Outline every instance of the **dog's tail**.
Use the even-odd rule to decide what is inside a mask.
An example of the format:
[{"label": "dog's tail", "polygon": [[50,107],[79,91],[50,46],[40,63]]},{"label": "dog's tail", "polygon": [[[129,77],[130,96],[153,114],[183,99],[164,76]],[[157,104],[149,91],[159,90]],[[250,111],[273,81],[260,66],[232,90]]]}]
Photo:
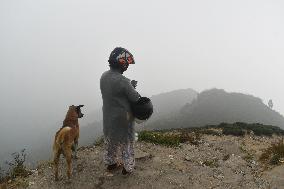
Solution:
[{"label": "dog's tail", "polygon": [[71,129],[71,127],[66,127],[62,128],[56,133],[53,147],[54,150],[59,147],[62,149],[62,146],[64,142],[66,139],[67,136],[68,138],[68,134],[67,134]]}]

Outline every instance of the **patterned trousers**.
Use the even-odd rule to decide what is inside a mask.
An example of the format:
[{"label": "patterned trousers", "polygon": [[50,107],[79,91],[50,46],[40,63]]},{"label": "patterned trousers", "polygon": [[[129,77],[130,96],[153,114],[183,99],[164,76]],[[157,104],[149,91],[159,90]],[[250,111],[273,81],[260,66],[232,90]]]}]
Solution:
[{"label": "patterned trousers", "polygon": [[125,169],[129,172],[133,172],[134,166],[135,166],[134,149],[134,142],[130,142],[125,144],[114,144],[110,141],[106,139],[105,140],[105,148],[104,161],[106,165],[111,165],[117,163],[122,162]]}]

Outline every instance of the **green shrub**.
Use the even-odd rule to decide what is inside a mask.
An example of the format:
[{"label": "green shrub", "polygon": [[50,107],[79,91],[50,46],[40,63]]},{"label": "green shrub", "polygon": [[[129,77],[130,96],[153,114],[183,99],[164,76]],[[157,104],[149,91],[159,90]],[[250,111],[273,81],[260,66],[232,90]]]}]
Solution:
[{"label": "green shrub", "polygon": [[273,130],[267,128],[263,128],[259,127],[260,128],[253,128],[252,131],[253,131],[255,135],[259,136],[263,135],[268,136],[272,136],[273,134]]},{"label": "green shrub", "polygon": [[249,124],[237,122],[237,123],[234,124],[237,125],[239,127],[248,131],[253,131],[254,134],[258,136],[262,136],[260,135],[267,136],[272,136],[274,134],[279,135],[283,135],[284,133],[284,131],[278,127],[275,126],[265,125],[257,123]]},{"label": "green shrub", "polygon": [[164,132],[166,131],[141,131],[139,134],[138,140],[141,141],[150,142],[156,144],[160,144],[162,145],[175,147],[180,146],[180,143],[183,143],[188,142],[194,145],[198,145],[200,140],[201,140],[201,133],[197,132],[190,131],[183,129],[178,129],[180,130],[175,130]]},{"label": "green shrub", "polygon": [[238,127],[234,127],[234,126],[232,127],[227,127],[223,128],[222,134],[227,135],[239,136],[243,136],[245,135],[245,131]]},{"label": "green shrub", "polygon": [[272,136],[273,134],[280,135],[284,135],[284,130],[283,130],[278,127],[269,125],[265,125],[257,123],[253,123],[251,124],[240,122],[235,122],[237,123],[230,124],[226,123],[222,123],[216,126],[208,126],[205,128],[217,128],[225,130],[223,134],[229,134],[237,136],[242,136],[244,132],[250,133],[252,130],[254,134],[258,136]]},{"label": "green shrub", "polygon": [[198,145],[200,140],[201,140],[201,133],[199,131],[191,132],[182,131],[179,135],[180,141],[182,143],[189,142],[189,143],[194,145]]},{"label": "green shrub", "polygon": [[172,134],[162,133],[154,131],[142,131],[139,133],[139,137],[138,140],[141,141],[150,142],[156,144],[161,144],[167,146],[171,146],[176,147],[180,145],[181,141],[181,140],[180,136]]}]

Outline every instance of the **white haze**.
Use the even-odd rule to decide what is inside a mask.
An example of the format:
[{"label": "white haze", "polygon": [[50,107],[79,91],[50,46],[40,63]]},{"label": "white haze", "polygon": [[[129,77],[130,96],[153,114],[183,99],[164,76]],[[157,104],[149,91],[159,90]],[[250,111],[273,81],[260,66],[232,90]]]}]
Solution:
[{"label": "white haze", "polygon": [[117,46],[125,47],[133,53],[136,61],[136,65],[131,65],[125,75],[132,79],[138,80],[138,89],[141,93],[149,96],[159,93],[182,88],[191,88],[200,91],[212,88],[222,88],[228,91],[240,92],[253,95],[262,98],[265,104],[271,97],[275,105],[274,109],[284,114],[284,89],[282,85],[284,78],[284,23],[284,1],[242,0],[237,1],[229,0],[203,0],[197,1],[189,0],[168,1],[164,0],[148,1],[137,1],[123,0],[119,1],[71,0],[0,0],[0,85],[1,89],[0,102],[1,106],[0,113],[0,156],[4,148],[12,144],[30,145],[27,137],[36,136],[46,128],[53,126],[59,127],[65,115],[68,106],[72,104],[84,104],[85,114],[101,108],[101,97],[99,87],[99,79],[102,73],[108,69],[107,59],[112,49]]}]

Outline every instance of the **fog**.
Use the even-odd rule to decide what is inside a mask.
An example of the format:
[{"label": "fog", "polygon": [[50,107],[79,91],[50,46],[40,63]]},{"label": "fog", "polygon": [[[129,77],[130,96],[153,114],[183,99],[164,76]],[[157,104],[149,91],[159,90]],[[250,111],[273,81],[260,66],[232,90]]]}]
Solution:
[{"label": "fog", "polygon": [[260,97],[265,103],[271,98],[274,103],[274,109],[284,115],[284,89],[282,85],[284,78],[283,69],[284,51],[284,1],[243,0],[237,1],[220,0],[214,1],[207,0],[197,1],[167,1],[163,0],[149,1],[132,1],[128,0],[116,1],[95,1],[51,0],[47,1],[37,0],[1,0],[0,5],[0,82],[1,90],[0,129],[0,154],[8,153],[5,149],[13,146],[9,153],[22,148],[37,143],[48,128],[59,128],[69,105],[74,104],[85,104],[84,111],[88,120],[96,120],[96,117],[88,117],[90,113],[99,110],[102,104],[99,86],[99,79],[102,73],[108,69],[108,57],[113,48],[119,46],[127,48],[134,56],[136,64],[130,66],[125,75],[132,79],[138,80],[137,90],[142,94],[148,96],[177,89],[190,88],[199,91],[217,87],[229,91],[240,92]]}]

